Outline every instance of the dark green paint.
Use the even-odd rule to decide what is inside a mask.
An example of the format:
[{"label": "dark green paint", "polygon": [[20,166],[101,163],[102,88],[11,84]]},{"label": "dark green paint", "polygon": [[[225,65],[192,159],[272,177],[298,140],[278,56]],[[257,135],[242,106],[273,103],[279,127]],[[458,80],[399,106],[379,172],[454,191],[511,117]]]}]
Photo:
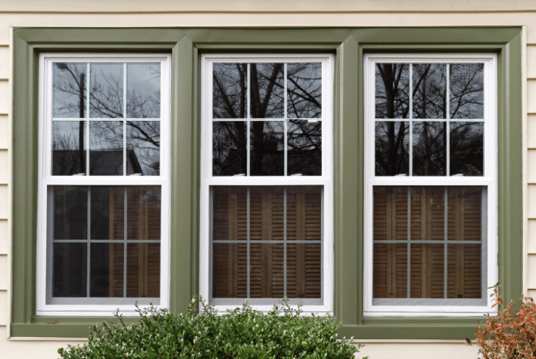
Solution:
[{"label": "dark green paint", "polygon": [[105,318],[61,317],[35,317],[35,253],[37,193],[37,134],[38,54],[46,51],[77,52],[172,52],[172,123],[171,262],[170,310],[174,312],[184,312],[193,295],[198,294],[200,153],[200,54],[211,52],[332,52],[336,54],[334,94],[334,159],[335,273],[334,314],[345,323],[339,334],[364,339],[461,339],[473,336],[478,318],[363,318],[363,195],[364,191],[363,104],[363,53],[371,52],[498,52],[499,216],[499,276],[506,299],[515,299],[522,291],[522,213],[521,80],[521,28],[356,28],[298,29],[95,29],[17,28],[14,32],[13,183],[13,296],[11,336],[86,337],[90,325],[100,322]]}]

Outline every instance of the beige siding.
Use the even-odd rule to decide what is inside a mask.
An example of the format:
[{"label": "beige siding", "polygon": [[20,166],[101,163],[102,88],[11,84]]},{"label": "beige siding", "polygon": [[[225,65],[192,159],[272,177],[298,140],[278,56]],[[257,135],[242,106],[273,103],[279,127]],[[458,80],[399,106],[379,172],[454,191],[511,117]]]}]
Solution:
[{"label": "beige siding", "polygon": [[[149,8],[145,0],[102,0],[84,1],[50,0],[46,2],[39,0],[3,0],[0,5],[0,358],[57,358],[56,349],[73,341],[8,339],[10,271],[11,225],[11,102],[11,33],[13,26],[98,27],[151,27],[256,26],[284,27],[317,26],[433,26],[524,26],[526,65],[524,88],[524,107],[528,115],[524,128],[525,200],[526,254],[524,280],[526,294],[536,297],[536,5],[533,0],[523,0],[512,2],[501,0],[468,1],[464,0],[410,0],[406,1],[392,0],[327,1],[323,0],[275,0],[269,1],[235,0],[223,1],[215,0],[187,0],[176,2],[153,0]],[[460,341],[409,341],[405,343],[396,342],[369,341],[362,351],[362,355],[370,355],[371,359],[394,358],[429,358],[432,351],[434,358],[476,358],[477,347],[469,347]]]}]

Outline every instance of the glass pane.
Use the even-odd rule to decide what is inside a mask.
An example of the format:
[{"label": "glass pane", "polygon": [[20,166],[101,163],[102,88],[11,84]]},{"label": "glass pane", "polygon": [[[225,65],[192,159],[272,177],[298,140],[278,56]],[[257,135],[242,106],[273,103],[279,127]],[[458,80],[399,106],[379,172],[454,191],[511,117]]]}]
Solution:
[{"label": "glass pane", "polygon": [[247,64],[229,63],[213,63],[213,118],[247,118]]},{"label": "glass pane", "polygon": [[161,72],[159,63],[145,63],[141,64],[127,64],[127,118],[160,118],[160,80]]},{"label": "glass pane", "polygon": [[254,64],[250,64],[250,97],[251,105],[250,110],[251,118],[284,118],[284,64],[280,63],[262,63]]},{"label": "glass pane", "polygon": [[284,240],[284,187],[250,187],[250,208],[249,212],[250,222],[250,240]]},{"label": "glass pane", "polygon": [[410,187],[411,209],[410,207],[411,219],[410,227],[411,229],[411,240],[436,240],[441,241],[445,239],[445,205],[446,187]]},{"label": "glass pane", "polygon": [[160,240],[161,218],[161,188],[158,186],[132,186],[127,188],[127,239],[152,240]]},{"label": "glass pane", "polygon": [[284,298],[284,244],[250,244],[250,298]]},{"label": "glass pane", "polygon": [[322,121],[311,122],[306,120],[290,120],[288,123],[287,153],[288,159],[287,175],[321,175],[322,167]]},{"label": "glass pane", "polygon": [[90,84],[90,118],[123,118],[123,86],[124,64],[110,64],[92,63],[90,66],[91,79]]},{"label": "glass pane", "polygon": [[87,63],[53,63],[53,103],[52,116],[55,118],[85,118],[87,113],[86,105],[87,103]]},{"label": "glass pane", "polygon": [[280,176],[284,175],[284,122],[280,121],[275,122],[255,121],[250,123],[251,129],[250,175],[255,176]]},{"label": "glass pane", "polygon": [[90,187],[91,197],[91,239],[102,239],[123,240],[125,237],[124,229],[125,215],[124,211],[125,201],[125,187],[97,186]]},{"label": "glass pane", "polygon": [[90,297],[123,297],[124,269],[124,244],[92,243],[90,249],[90,261],[91,265],[90,274]]},{"label": "glass pane", "polygon": [[483,112],[484,98],[483,89],[484,83],[483,64],[450,64],[450,117],[454,119],[483,119]]},{"label": "glass pane", "polygon": [[247,175],[247,122],[225,122],[219,121],[213,123],[213,176],[220,176]]},{"label": "glass pane", "polygon": [[322,276],[322,256],[320,244],[287,244],[287,298],[321,298]]},{"label": "glass pane", "polygon": [[409,122],[376,122],[375,127],[375,168],[376,176],[384,176],[409,175]]},{"label": "glass pane", "polygon": [[52,175],[72,175],[81,173],[86,174],[86,132],[87,130],[85,121],[56,121],[52,123],[52,144],[53,158]]},{"label": "glass pane", "polygon": [[484,194],[483,187],[448,187],[448,240],[461,241],[481,241],[483,238],[483,208]]},{"label": "glass pane", "polygon": [[322,118],[322,63],[289,63],[287,66],[287,118]]},{"label": "glass pane", "polygon": [[87,289],[87,248],[85,243],[53,243],[53,261],[52,274],[53,280],[52,297],[86,297]]},{"label": "glass pane", "polygon": [[410,294],[411,298],[445,298],[444,287],[444,256],[445,246],[442,244],[411,244],[411,257]]},{"label": "glass pane", "polygon": [[127,175],[136,174],[147,176],[156,176],[160,174],[160,121],[127,121]]},{"label": "glass pane", "polygon": [[322,186],[297,186],[295,187],[287,187],[287,202],[286,206],[287,216],[287,221],[286,225],[287,231],[287,240],[322,240]]},{"label": "glass pane", "polygon": [[376,64],[375,79],[376,90],[375,111],[376,118],[409,118],[408,114],[409,110],[409,64]]},{"label": "glass pane", "polygon": [[413,118],[426,119],[445,119],[447,106],[446,101],[446,64],[413,64]]},{"label": "glass pane", "polygon": [[448,244],[448,267],[447,294],[448,298],[482,298],[482,257],[481,244]]},{"label": "glass pane", "polygon": [[213,298],[247,298],[247,244],[227,244],[213,243],[212,290],[212,294]]},{"label": "glass pane", "polygon": [[127,297],[144,297],[155,298],[160,297],[160,243],[139,243],[134,244],[130,243],[127,246]]},{"label": "glass pane", "polygon": [[374,269],[373,282],[373,298],[407,298],[408,258],[408,244],[382,243],[374,243],[373,256],[373,265]]},{"label": "glass pane", "polygon": [[247,187],[212,187],[212,236],[213,240],[247,240],[248,232]]},{"label": "glass pane", "polygon": [[373,191],[373,237],[374,241],[385,240],[408,240],[408,207],[409,187],[386,187],[374,186]]},{"label": "glass pane", "polygon": [[123,121],[93,121],[90,124],[90,175],[123,175]]},{"label": "glass pane", "polygon": [[49,188],[49,200],[53,201],[52,206],[48,205],[50,209],[53,209],[53,213],[48,212],[49,221],[51,220],[53,224],[53,239],[68,239],[72,240],[79,239],[87,239],[87,213],[88,207],[87,202],[88,200],[87,187],[69,186],[54,186]]},{"label": "glass pane", "polygon": [[480,122],[450,122],[450,175],[477,176],[483,176],[484,148],[484,123]]},{"label": "glass pane", "polygon": [[413,176],[446,176],[446,150],[447,122],[413,122]]}]

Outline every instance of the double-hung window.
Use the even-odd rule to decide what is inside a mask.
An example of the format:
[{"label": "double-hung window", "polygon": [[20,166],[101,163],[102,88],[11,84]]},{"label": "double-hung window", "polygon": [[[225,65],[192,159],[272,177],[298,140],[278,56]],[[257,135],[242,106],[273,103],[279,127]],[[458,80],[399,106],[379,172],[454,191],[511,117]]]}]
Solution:
[{"label": "double-hung window", "polygon": [[487,288],[497,282],[497,151],[496,56],[491,54],[437,55],[372,55],[365,56],[365,274],[364,315],[474,315],[492,311]]},{"label": "double-hung window", "polygon": [[46,54],[40,58],[40,137],[37,281],[37,315],[110,315],[117,307],[127,314],[132,311],[137,300],[142,307],[151,303],[167,308],[169,295],[169,209],[170,187],[169,139],[170,117],[170,57],[166,55],[98,55]]},{"label": "double-hung window", "polygon": [[268,309],[286,296],[292,304],[304,303],[304,309],[319,312],[331,311],[333,303],[332,155],[333,59],[332,55],[249,55],[204,55],[202,62],[201,214],[200,277],[200,292],[210,303],[222,308],[230,308],[243,304],[245,300],[258,309]]}]

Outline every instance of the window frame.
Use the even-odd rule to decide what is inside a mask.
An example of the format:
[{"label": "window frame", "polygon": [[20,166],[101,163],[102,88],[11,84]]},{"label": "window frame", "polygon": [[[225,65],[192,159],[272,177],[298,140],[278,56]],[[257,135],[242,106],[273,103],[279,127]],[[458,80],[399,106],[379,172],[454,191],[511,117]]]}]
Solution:
[{"label": "window frame", "polygon": [[[46,53],[39,56],[39,122],[38,203],[36,269],[36,316],[69,316],[75,313],[79,316],[112,316],[114,311],[118,309],[126,316],[137,316],[134,304],[137,298],[123,298],[119,301],[114,298],[64,298],[74,303],[47,303],[51,298],[51,285],[50,273],[52,262],[51,245],[47,236],[48,186],[118,186],[126,188],[140,186],[159,186],[161,190],[160,285],[160,297],[156,308],[169,308],[170,260],[169,256],[170,238],[170,173],[171,169],[170,154],[170,81],[171,77],[170,70],[171,55],[165,54],[125,54],[103,53]],[[52,130],[53,64],[57,62],[104,63],[142,63],[157,62],[161,65],[160,86],[161,106],[159,119],[160,127],[160,172],[158,176],[127,176],[124,163],[124,175],[90,175],[56,176],[52,174]],[[139,308],[148,308],[150,304],[140,304]],[[89,122],[89,107],[84,121]],[[132,304],[124,304],[123,301],[132,301]],[[125,97],[128,89],[123,87]],[[125,245],[128,242],[116,241]],[[123,121],[128,119],[124,113]],[[125,102],[123,110],[127,109]],[[128,81],[125,76],[124,84]],[[106,118],[102,121],[111,121]]]},{"label": "window frame", "polygon": [[[306,185],[323,187],[323,202],[322,255],[322,271],[321,298],[323,303],[319,305],[305,303],[301,309],[306,313],[314,313],[325,314],[333,312],[333,289],[334,283],[333,254],[333,106],[334,56],[330,54],[205,54],[201,56],[201,184],[200,207],[200,247],[199,292],[201,296],[211,303],[212,262],[212,253],[210,235],[210,186],[302,186]],[[322,128],[322,176],[213,176],[212,147],[213,113],[212,109],[213,99],[213,82],[212,71],[214,62],[251,63],[276,62],[281,63],[322,62]],[[273,304],[279,303],[278,299],[263,299],[263,302],[274,302],[270,304],[254,304],[255,300],[250,301],[251,307],[260,311],[267,312],[273,309]],[[216,304],[215,307],[223,313],[242,305],[228,304]],[[273,120],[268,118],[251,120],[268,121]]]},{"label": "window frame", "polygon": [[[425,316],[451,316],[458,317],[491,314],[496,313],[490,295],[494,291],[491,287],[498,282],[498,236],[498,207],[497,170],[498,166],[497,131],[497,54],[460,53],[456,54],[435,53],[431,54],[364,54],[364,115],[365,193],[364,282],[363,298],[364,304],[364,315],[369,317],[394,316],[418,317]],[[465,305],[459,304],[431,305],[434,300],[415,298],[415,301],[426,302],[430,304],[412,305],[373,305],[373,186],[410,186],[414,187],[429,186],[481,186],[487,188],[487,232],[487,237],[484,242],[487,265],[487,272],[482,278],[487,280],[480,285],[486,288],[484,299],[487,305]],[[458,63],[483,63],[484,91],[483,121],[484,125],[484,156],[483,160],[484,172],[483,176],[422,176],[376,176],[375,171],[375,91],[376,67],[377,63],[439,63],[443,64]],[[412,121],[426,122],[426,119],[416,119]],[[393,121],[402,121],[402,119],[393,119]],[[411,122],[411,115],[406,120]],[[469,118],[466,122],[473,121]],[[448,119],[444,119],[448,125]]]}]

